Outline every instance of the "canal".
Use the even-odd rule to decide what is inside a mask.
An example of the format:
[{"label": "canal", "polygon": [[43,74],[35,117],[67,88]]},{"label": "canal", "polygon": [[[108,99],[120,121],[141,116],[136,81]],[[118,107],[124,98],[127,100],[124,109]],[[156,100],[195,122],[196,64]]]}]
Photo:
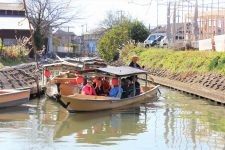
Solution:
[{"label": "canal", "polygon": [[10,150],[66,150],[70,149],[89,150],[127,150],[172,150],[201,150],[225,150],[225,110],[224,106],[219,106],[202,99],[185,94],[177,91],[162,87],[161,89],[161,95],[158,101],[138,106],[134,106],[127,108],[117,110],[86,113],[69,114],[59,105],[53,101],[43,98],[40,100],[33,100],[23,106],[5,109],[0,109],[0,146],[5,149]]}]

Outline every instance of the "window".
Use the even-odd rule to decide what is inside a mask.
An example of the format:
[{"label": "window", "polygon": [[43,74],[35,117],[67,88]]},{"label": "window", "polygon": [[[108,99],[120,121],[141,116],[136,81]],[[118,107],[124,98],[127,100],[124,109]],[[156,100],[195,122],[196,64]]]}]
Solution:
[{"label": "window", "polygon": [[155,40],[156,36],[157,35],[151,35],[149,39],[151,41]]}]

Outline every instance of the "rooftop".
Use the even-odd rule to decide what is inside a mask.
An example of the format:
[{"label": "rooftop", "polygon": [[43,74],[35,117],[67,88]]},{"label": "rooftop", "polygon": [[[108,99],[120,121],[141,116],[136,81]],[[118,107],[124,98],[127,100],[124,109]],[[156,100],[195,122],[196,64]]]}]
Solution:
[{"label": "rooftop", "polygon": [[23,3],[0,3],[0,10],[10,10],[23,11],[24,9]]}]

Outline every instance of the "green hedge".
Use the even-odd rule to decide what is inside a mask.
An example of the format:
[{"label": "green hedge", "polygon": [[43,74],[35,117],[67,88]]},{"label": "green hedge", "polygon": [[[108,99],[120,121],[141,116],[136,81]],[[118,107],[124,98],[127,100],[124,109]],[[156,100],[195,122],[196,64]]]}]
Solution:
[{"label": "green hedge", "polygon": [[[153,48],[149,49],[138,47],[135,48],[127,50],[126,48],[127,53],[131,56],[135,54],[139,55],[140,59],[138,63],[142,65],[144,65],[148,68],[154,68],[165,69],[171,72],[192,72],[205,73],[209,73],[220,74],[225,75],[225,53],[213,52],[188,51],[175,51],[167,49],[161,49]],[[127,56],[123,55],[121,55],[122,59],[126,61],[127,63],[131,60],[126,59]]]}]

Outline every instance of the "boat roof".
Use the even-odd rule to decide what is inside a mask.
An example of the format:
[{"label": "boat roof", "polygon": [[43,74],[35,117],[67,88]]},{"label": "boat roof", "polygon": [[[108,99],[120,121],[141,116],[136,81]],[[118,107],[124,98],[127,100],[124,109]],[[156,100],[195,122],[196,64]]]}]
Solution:
[{"label": "boat roof", "polygon": [[111,67],[103,68],[98,68],[95,70],[102,72],[117,76],[127,76],[141,74],[147,74],[147,71],[131,67],[127,66],[114,67],[110,66]]},{"label": "boat roof", "polygon": [[73,62],[86,63],[84,64],[91,63],[96,63],[97,61],[97,63],[106,65],[106,64],[103,59],[98,58],[96,57],[92,58],[86,57],[83,57],[79,58],[64,58],[64,60],[69,62]]},{"label": "boat roof", "polygon": [[81,68],[83,67],[83,65],[78,63],[72,63],[64,61],[62,62],[55,63],[49,64],[48,64],[42,66],[46,68],[47,67],[51,67],[54,66],[52,67],[57,66],[64,65],[65,66],[69,66]]}]

